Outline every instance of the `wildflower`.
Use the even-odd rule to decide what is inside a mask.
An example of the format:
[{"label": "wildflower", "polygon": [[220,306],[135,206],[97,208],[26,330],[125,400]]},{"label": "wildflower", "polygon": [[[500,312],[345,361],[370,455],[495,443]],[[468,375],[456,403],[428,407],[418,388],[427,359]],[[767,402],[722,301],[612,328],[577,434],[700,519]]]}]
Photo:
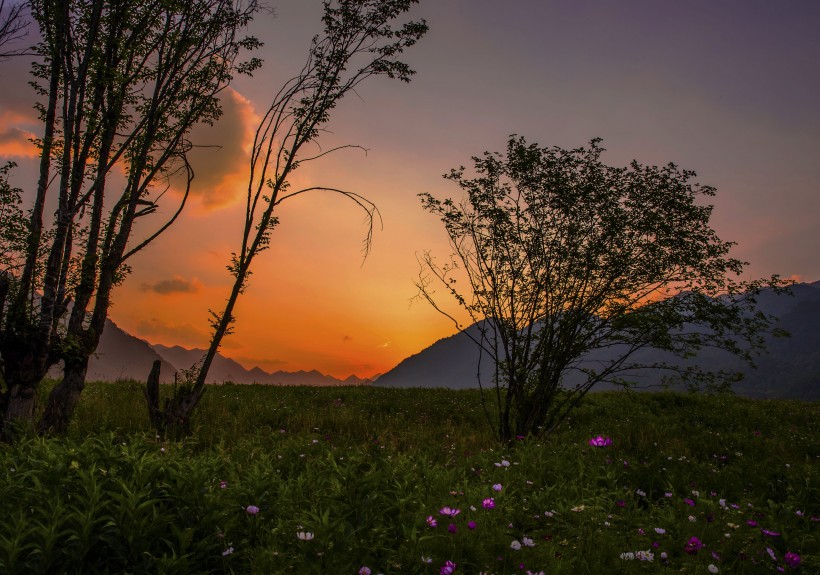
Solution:
[{"label": "wildflower", "polygon": [[310,532],[301,531],[297,531],[297,538],[300,540],[305,541],[309,541],[313,539],[314,538],[314,534]]},{"label": "wildflower", "polygon": [[748,520],[747,519],[746,524],[751,527],[756,527],[758,526],[758,522],[754,520]]},{"label": "wildflower", "polygon": [[719,502],[720,507],[725,508],[726,508],[726,500],[722,498],[720,498],[718,504]]},{"label": "wildflower", "polygon": [[366,566],[362,566],[358,571],[358,575],[371,575],[372,572],[370,568]]},{"label": "wildflower", "polygon": [[716,574],[720,571],[719,570],[717,566],[713,564],[709,564],[707,568],[708,572],[712,574]]},{"label": "wildflower", "polygon": [[439,512],[442,515],[453,517],[457,515],[461,512],[460,509],[452,508],[446,506],[442,508],[441,508]]},{"label": "wildflower", "polygon": [[626,506],[626,502],[623,500],[617,500],[616,503],[617,506],[622,508]]},{"label": "wildflower", "polygon": [[440,575],[451,575],[455,572],[457,564],[449,560],[447,560],[444,565],[440,569]]},{"label": "wildflower", "polygon": [[428,556],[429,557],[425,557],[423,554],[421,557],[421,559],[422,563],[429,564],[433,563],[432,562],[432,558]]},{"label": "wildflower", "polygon": [[697,521],[696,517],[691,515],[689,517],[688,515],[688,520],[693,523]]},{"label": "wildflower", "polygon": [[801,558],[798,554],[791,552],[786,552],[784,556],[784,560],[787,565],[791,568],[797,568],[801,563]]},{"label": "wildflower", "polygon": [[498,492],[502,491],[503,487],[502,484],[494,484],[492,487],[493,490],[497,492]]},{"label": "wildflower", "polygon": [[470,530],[474,530],[476,527],[476,523],[473,521],[469,521],[467,525],[467,526]]},{"label": "wildflower", "polygon": [[634,560],[636,555],[632,552],[625,552],[620,554],[620,559],[625,560]]},{"label": "wildflower", "polygon": [[547,511],[543,514],[547,517],[552,517],[554,516],[556,512],[554,511]]},{"label": "wildflower", "polygon": [[487,498],[483,500],[482,505],[485,509],[491,509],[495,507],[495,503],[493,498]]},{"label": "wildflower", "polygon": [[685,498],[684,501],[687,505],[694,507],[695,505],[695,501],[690,498]]},{"label": "wildflower", "polygon": [[608,446],[612,444],[612,440],[608,437],[598,435],[598,436],[591,438],[588,442],[590,446],[599,447],[604,447]]},{"label": "wildflower", "polygon": [[234,551],[234,547],[231,546],[224,551],[222,552],[222,556],[225,557],[231,555]]},{"label": "wildflower", "polygon": [[535,545],[534,540],[525,536],[523,537],[522,538],[522,544],[527,547],[534,547]]},{"label": "wildflower", "polygon": [[703,547],[701,540],[697,537],[693,535],[686,544],[684,550],[687,554],[694,555]]},{"label": "wildflower", "polygon": [[583,512],[585,508],[585,505],[581,504],[583,505],[581,505],[571,508],[571,511],[576,512]]},{"label": "wildflower", "polygon": [[780,533],[778,532],[772,531],[765,529],[761,529],[761,532],[765,535],[771,537],[776,537],[780,535]]},{"label": "wildflower", "polygon": [[521,549],[521,543],[517,540],[513,540],[510,545],[511,549],[512,549],[517,551]]},{"label": "wildflower", "polygon": [[695,490],[692,490],[691,492],[694,497],[699,497],[700,495],[699,491]]},{"label": "wildflower", "polygon": [[666,533],[665,529],[661,528],[655,528],[654,530],[657,534],[662,535]]},{"label": "wildflower", "polygon": [[431,516],[428,516],[426,520],[426,524],[427,523],[429,527],[434,528],[437,526],[437,522],[435,518]]},{"label": "wildflower", "polygon": [[219,483],[220,490],[221,489],[226,489],[228,485],[227,481],[223,480]]},{"label": "wildflower", "polygon": [[671,492],[665,492],[664,495],[667,498],[671,498],[673,497],[673,493]]},{"label": "wildflower", "polygon": [[255,515],[260,511],[259,507],[258,507],[254,505],[248,505],[245,510],[247,514],[251,515]]},{"label": "wildflower", "polygon": [[452,523],[448,525],[447,530],[450,533],[456,533],[457,531],[457,526],[454,524]]},{"label": "wildflower", "polygon": [[638,530],[639,535],[645,535],[645,530],[642,528],[638,528],[637,532]]},{"label": "wildflower", "polygon": [[643,497],[645,497],[647,493],[640,489],[639,489],[635,492],[638,496]]},{"label": "wildflower", "polygon": [[640,550],[635,552],[635,557],[641,561],[645,561],[650,562],[654,561],[654,554],[649,550],[644,551]]},{"label": "wildflower", "polygon": [[768,554],[772,559],[772,560],[776,562],[777,560],[777,558],[775,552],[771,548],[767,547],[766,546],[766,550]]},{"label": "wildflower", "polygon": [[799,517],[803,517],[804,515],[803,511],[799,510],[797,510],[796,512],[795,510],[795,515]]},{"label": "wildflower", "polygon": [[660,557],[661,559],[665,561],[666,560],[668,556],[666,552],[661,552]]}]

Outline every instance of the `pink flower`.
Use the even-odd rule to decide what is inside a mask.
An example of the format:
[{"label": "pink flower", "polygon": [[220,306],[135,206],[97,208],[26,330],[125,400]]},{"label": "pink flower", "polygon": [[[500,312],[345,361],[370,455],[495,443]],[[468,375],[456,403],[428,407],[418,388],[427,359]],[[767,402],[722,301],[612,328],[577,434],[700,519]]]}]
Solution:
[{"label": "pink flower", "polygon": [[608,446],[612,444],[612,440],[608,437],[600,436],[600,435],[590,439],[588,442],[590,446],[599,447],[604,447]]},{"label": "pink flower", "polygon": [[371,575],[372,572],[370,568],[366,566],[362,566],[358,571],[358,575]]},{"label": "pink flower", "polygon": [[687,505],[691,506],[695,506],[695,501],[690,498],[685,498],[684,501]]},{"label": "pink flower", "polygon": [[447,531],[451,533],[456,533],[457,531],[457,526],[454,524],[452,523],[448,525]]},{"label": "pink flower", "polygon": [[797,568],[801,563],[801,558],[798,554],[791,552],[786,552],[784,556],[784,560],[787,565],[791,568]]},{"label": "pink flower", "polygon": [[454,517],[460,513],[460,509],[452,508],[445,506],[440,509],[439,514],[447,516]]},{"label": "pink flower", "polygon": [[495,507],[495,503],[493,498],[487,498],[483,500],[482,504],[485,509],[491,509]]},{"label": "pink flower", "polygon": [[780,535],[780,533],[778,532],[772,531],[765,529],[761,529],[761,532],[765,535],[771,537],[776,537]]},{"label": "pink flower", "polygon": [[686,543],[684,550],[687,554],[694,555],[704,546],[701,541],[698,537],[694,536]]},{"label": "pink flower", "polygon": [[449,560],[440,568],[440,575],[451,575],[456,571],[457,564]]},{"label": "pink flower", "polygon": [[259,513],[260,510],[258,506],[252,505],[248,505],[245,510],[247,514],[251,515],[255,515]]},{"label": "pink flower", "polygon": [[221,480],[223,481],[220,481],[219,486],[221,489],[225,489],[229,486],[228,485],[227,481]]},{"label": "pink flower", "polygon": [[431,516],[428,516],[426,520],[427,523],[429,527],[434,528],[437,526],[437,522],[435,518]]},{"label": "pink flower", "polygon": [[476,527],[476,523],[473,521],[469,521],[467,525],[467,526],[470,530],[474,530]]},{"label": "pink flower", "polygon": [[497,492],[498,492],[502,491],[503,487],[501,484],[494,484],[492,487],[493,490]]}]

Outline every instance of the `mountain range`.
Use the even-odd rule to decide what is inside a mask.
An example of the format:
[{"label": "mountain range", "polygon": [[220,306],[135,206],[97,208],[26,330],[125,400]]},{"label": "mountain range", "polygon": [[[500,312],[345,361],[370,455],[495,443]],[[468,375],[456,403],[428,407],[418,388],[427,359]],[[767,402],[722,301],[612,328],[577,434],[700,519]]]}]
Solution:
[{"label": "mountain range", "polygon": [[[88,381],[146,380],[154,360],[162,361],[160,380],[164,383],[173,382],[176,371],[189,368],[200,361],[205,354],[205,349],[188,349],[178,346],[171,347],[150,343],[126,333],[111,320],[107,320],[98,348],[89,363],[87,377]],[[209,371],[208,383],[218,383],[229,382],[243,384],[331,386],[369,384],[371,380],[351,376],[343,380],[313,370],[292,372],[283,371],[267,372],[257,367],[248,370],[235,361],[218,353]],[[57,367],[51,373],[52,377],[60,377],[60,371]]]},{"label": "mountain range", "polygon": [[[776,318],[776,325],[789,333],[791,337],[767,339],[767,351],[755,359],[757,368],[750,368],[726,352],[707,349],[691,360],[710,371],[724,369],[743,372],[743,379],[732,387],[740,395],[763,398],[792,398],[808,400],[820,400],[820,281],[812,283],[803,283],[792,286],[792,295],[778,295],[772,290],[765,290],[758,296],[758,309]],[[477,337],[479,326],[474,325],[461,332],[438,341],[419,353],[409,357],[377,379],[376,385],[391,387],[425,387],[470,388],[478,387],[477,374],[480,358],[478,348],[469,336]],[[644,349],[636,359],[643,363],[670,362],[674,357],[658,350]],[[643,370],[634,376],[640,387],[660,383],[663,374],[660,370]],[[481,363],[481,382],[492,382],[493,366],[491,360],[485,354]],[[598,352],[583,359],[587,361],[606,360],[605,353]],[[612,388],[603,385],[595,389]]]}]

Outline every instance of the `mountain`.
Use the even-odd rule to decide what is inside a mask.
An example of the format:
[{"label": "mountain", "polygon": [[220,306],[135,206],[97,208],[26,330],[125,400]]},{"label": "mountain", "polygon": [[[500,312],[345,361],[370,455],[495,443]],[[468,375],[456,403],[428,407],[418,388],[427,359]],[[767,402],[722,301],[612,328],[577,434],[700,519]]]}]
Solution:
[{"label": "mountain", "polygon": [[[339,386],[344,385],[361,385],[370,383],[370,380],[362,379],[352,376],[342,380],[321,373],[315,370],[294,372],[278,371],[271,373],[265,371],[257,367],[248,370],[233,360],[217,354],[209,370],[208,382],[228,382],[244,384],[257,383],[275,385]],[[156,344],[152,348],[164,359],[182,369],[187,369],[197,363],[204,357],[206,350],[202,349],[188,349],[177,346],[170,347]]]},{"label": "mountain", "polygon": [[[87,375],[88,381],[146,380],[154,361],[158,360],[162,361],[161,370],[161,382],[172,382],[174,373],[176,369],[175,364],[164,359],[145,341],[128,334],[109,319],[105,324],[99,344],[95,353],[90,360]],[[61,377],[61,370],[56,367],[49,371],[49,376],[56,378]]]},{"label": "mountain", "polygon": [[[767,339],[767,353],[756,359],[757,368],[753,370],[723,350],[703,350],[693,361],[708,370],[730,369],[743,372],[744,378],[733,386],[738,394],[754,397],[820,400],[820,281],[809,284],[797,284],[792,287],[792,296],[775,294],[773,290],[764,290],[758,298],[758,309],[777,318],[776,325],[790,333],[792,337]],[[476,344],[464,333],[458,333],[435,343],[421,352],[406,359],[376,380],[375,385],[395,387],[426,387],[477,388],[476,369],[479,356]],[[675,356],[653,349],[643,349],[635,359],[644,363],[664,361],[672,362]],[[663,374],[658,370],[642,370],[637,380],[641,385],[659,383]],[[492,366],[485,356],[482,368],[482,383],[492,382]],[[584,358],[589,362],[609,359],[606,351],[597,351]],[[476,325],[466,330],[474,336],[479,333]]]}]

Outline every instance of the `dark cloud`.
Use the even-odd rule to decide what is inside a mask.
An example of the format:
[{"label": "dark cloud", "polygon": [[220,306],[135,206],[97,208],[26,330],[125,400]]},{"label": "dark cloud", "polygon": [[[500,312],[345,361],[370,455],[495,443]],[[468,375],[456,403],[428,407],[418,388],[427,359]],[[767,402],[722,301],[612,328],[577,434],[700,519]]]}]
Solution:
[{"label": "dark cloud", "polygon": [[209,339],[207,334],[188,323],[182,324],[172,324],[156,318],[142,320],[137,324],[136,329],[137,335],[152,340],[158,339],[173,342],[173,345],[180,345],[186,347],[203,347],[208,344]]},{"label": "dark cloud", "polygon": [[172,278],[159,281],[153,284],[142,283],[141,288],[142,291],[152,291],[162,295],[178,293],[196,293],[200,290],[201,284],[196,278],[189,280],[177,275]]}]

